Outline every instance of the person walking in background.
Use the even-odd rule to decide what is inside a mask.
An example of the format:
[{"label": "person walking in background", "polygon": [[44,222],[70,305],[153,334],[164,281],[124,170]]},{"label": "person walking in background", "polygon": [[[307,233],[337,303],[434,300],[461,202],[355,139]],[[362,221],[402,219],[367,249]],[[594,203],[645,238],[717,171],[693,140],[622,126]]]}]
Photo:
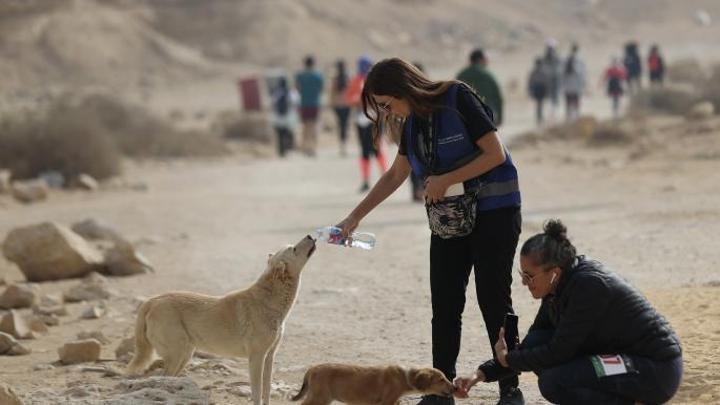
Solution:
[{"label": "person walking in background", "polygon": [[620,100],[624,92],[623,89],[623,82],[627,80],[627,72],[618,58],[614,57],[612,60],[611,65],[604,73],[603,79],[606,84],[607,93],[612,101],[612,106],[613,116],[616,120],[619,116]]},{"label": "person walking in background", "polygon": [[534,66],[528,78],[528,92],[535,102],[536,106],[536,123],[538,126],[543,124],[543,107],[544,101],[548,94],[548,73],[541,58],[536,58],[535,61]]},{"label": "person walking in background", "polygon": [[578,44],[573,44],[569,55],[565,62],[562,78],[562,88],[565,96],[566,114],[566,120],[570,121],[578,117],[580,112],[581,98],[585,89],[586,80],[585,65],[578,54],[579,48]]},{"label": "person walking in background", "polygon": [[625,46],[625,51],[623,59],[623,63],[626,73],[627,88],[629,93],[632,94],[636,93],[641,88],[642,62],[639,53],[637,42],[628,42]]},{"label": "person walking in background", "polygon": [[348,124],[350,108],[345,99],[345,92],[349,83],[349,78],[346,69],[344,60],[338,60],[335,65],[336,69],[335,75],[332,80],[330,95],[330,102],[336,115],[338,128],[340,155],[345,157],[347,153],[346,149]]},{"label": "person walking in background", "polygon": [[558,109],[560,88],[562,79],[562,74],[563,64],[557,49],[557,41],[551,37],[546,43],[545,53],[543,57],[543,63],[547,76],[547,83],[548,95],[551,107],[550,112],[550,116],[551,120],[554,120]]},{"label": "person walking in background", "polygon": [[302,150],[308,156],[315,156],[317,143],[318,122],[320,110],[321,99],[324,83],[323,75],[315,69],[315,61],[313,56],[307,56],[304,61],[304,69],[299,71],[295,78],[296,86],[300,94],[300,115],[302,123]]},{"label": "person walking in background", "polygon": [[360,192],[367,192],[370,188],[370,157],[375,156],[380,169],[383,174],[387,171],[387,166],[383,150],[381,141],[374,142],[373,135],[372,121],[364,114],[361,98],[366,76],[370,70],[373,64],[371,59],[366,56],[361,56],[357,62],[357,73],[351,80],[345,92],[345,99],[347,104],[355,109],[355,118],[358,137],[361,149],[360,164],[360,168],[362,180]]},{"label": "person walking in background", "polygon": [[284,157],[288,151],[294,148],[294,131],[297,120],[294,110],[298,103],[299,96],[296,91],[290,88],[285,77],[280,77],[275,88],[271,93],[272,105],[272,116],[271,121],[277,136],[277,147],[279,156]]},{"label": "person walking in background", "polygon": [[[492,112],[477,93],[465,83],[457,81],[431,81],[410,63],[396,57],[378,62],[368,74],[362,96],[363,108],[379,133],[379,124],[395,117],[405,118],[403,125],[393,125],[394,121],[388,121],[389,137],[399,142],[398,152],[392,165],[362,201],[337,225],[346,238],[357,228],[361,220],[400,187],[412,170],[424,179],[424,196],[429,225],[432,233],[430,243],[430,284],[432,315],[432,348],[433,366],[441,370],[450,381],[456,376],[456,363],[461,341],[462,315],[466,301],[465,293],[470,274],[474,271],[478,303],[482,313],[491,346],[497,339],[505,314],[513,311],[511,297],[512,267],[521,227],[521,199],[516,168],[509,153],[500,140],[496,127],[490,117]],[[500,405],[524,404],[523,394],[518,388],[518,380],[516,376],[500,382]],[[453,398],[429,395],[423,398],[419,405],[454,405]]]},{"label": "person walking in background", "polygon": [[654,44],[651,48],[648,56],[647,63],[649,74],[649,78],[651,85],[658,86],[662,86],[663,84],[665,72],[665,65],[663,57],[660,53],[658,45]]},{"label": "person walking in background", "polygon": [[482,97],[484,102],[492,109],[493,115],[493,121],[496,126],[500,126],[503,121],[503,99],[501,90],[493,74],[487,68],[488,61],[483,50],[479,48],[472,51],[469,57],[469,65],[460,72],[457,76],[457,80],[461,81],[467,84],[477,92]]}]

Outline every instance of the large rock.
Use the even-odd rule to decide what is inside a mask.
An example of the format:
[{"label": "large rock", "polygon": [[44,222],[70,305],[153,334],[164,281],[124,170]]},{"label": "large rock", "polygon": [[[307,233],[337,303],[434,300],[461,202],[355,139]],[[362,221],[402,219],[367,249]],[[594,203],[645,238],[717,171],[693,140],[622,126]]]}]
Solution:
[{"label": "large rock", "polygon": [[0,331],[9,334],[18,339],[34,339],[35,337],[27,323],[18,312],[14,310],[10,310],[9,312],[3,315],[0,319]]},{"label": "large rock", "polygon": [[48,197],[49,191],[47,183],[41,179],[35,179],[37,180],[21,181],[16,181],[11,184],[11,193],[15,199],[23,203],[30,203],[44,200]]},{"label": "large rock", "polygon": [[60,362],[65,365],[87,362],[93,362],[99,359],[101,350],[101,343],[94,339],[88,339],[86,340],[81,340],[67,343],[62,347],[58,351]]},{"label": "large rock", "polygon": [[34,286],[26,284],[10,284],[0,296],[0,309],[27,308],[32,307],[37,302],[38,292],[37,286]]},{"label": "large rock", "polygon": [[9,386],[5,384],[0,384],[0,405],[23,405],[23,403],[20,399],[16,392]]},{"label": "large rock", "polygon": [[8,235],[3,245],[3,253],[7,259],[17,264],[26,277],[28,281],[40,281],[55,280],[83,276],[93,271],[101,269],[103,261],[102,254],[78,235],[66,227],[56,223],[46,222],[39,224],[13,229]]}]

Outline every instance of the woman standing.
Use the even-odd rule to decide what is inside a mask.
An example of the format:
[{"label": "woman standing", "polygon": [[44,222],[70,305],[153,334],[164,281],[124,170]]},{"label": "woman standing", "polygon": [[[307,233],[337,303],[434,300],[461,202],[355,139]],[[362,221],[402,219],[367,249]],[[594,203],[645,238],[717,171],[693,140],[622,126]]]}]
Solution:
[{"label": "woman standing", "polygon": [[[391,167],[373,187],[367,195],[339,225],[347,237],[358,225],[361,220],[400,186],[412,171],[424,180],[424,197],[432,234],[430,248],[430,274],[432,313],[432,340],[433,364],[452,380],[456,375],[455,365],[460,345],[462,313],[465,305],[465,290],[471,270],[475,268],[475,287],[492,348],[492,342],[496,341],[505,313],[513,311],[510,293],[512,265],[521,225],[520,202],[517,173],[509,154],[500,141],[491,117],[492,112],[468,86],[458,81],[431,81],[412,64],[393,57],[377,63],[368,74],[362,94],[363,112],[374,123],[375,137],[379,134],[381,123],[386,123],[391,136],[399,143],[399,150]],[[516,377],[500,383],[501,404],[524,404]],[[423,397],[422,404],[452,404],[453,398]],[[404,117],[404,124],[398,126],[396,117]]]},{"label": "woman standing", "polygon": [[616,274],[606,270],[603,264],[576,253],[576,249],[568,239],[566,227],[558,220],[551,220],[545,224],[543,233],[537,234],[523,244],[520,261],[522,281],[534,298],[542,300],[541,306],[527,335],[518,349],[508,351],[502,331],[496,345],[496,359],[483,363],[472,376],[456,380],[458,397],[466,397],[469,389],[478,382],[501,379],[509,374],[498,368],[497,363],[516,372],[533,371],[539,376],[538,385],[541,393],[549,402],[563,404],[660,404],[672,399],[680,384],[683,368],[680,341],[668,323],[637,290]]}]

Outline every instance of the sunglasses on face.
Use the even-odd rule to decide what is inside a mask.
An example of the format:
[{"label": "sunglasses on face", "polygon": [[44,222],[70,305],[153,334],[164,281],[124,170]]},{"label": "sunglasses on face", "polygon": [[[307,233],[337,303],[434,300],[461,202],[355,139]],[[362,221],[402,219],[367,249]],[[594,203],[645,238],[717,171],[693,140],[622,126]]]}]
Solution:
[{"label": "sunglasses on face", "polygon": [[521,269],[517,269],[517,272],[521,278],[523,282],[527,285],[531,284],[536,277],[541,274],[557,266],[550,266],[542,269],[542,271],[534,275],[531,275]]},{"label": "sunglasses on face", "polygon": [[385,112],[387,112],[389,113],[391,109],[390,104],[391,104],[391,100],[386,101],[388,102],[382,103],[378,103],[377,105],[379,109]]}]

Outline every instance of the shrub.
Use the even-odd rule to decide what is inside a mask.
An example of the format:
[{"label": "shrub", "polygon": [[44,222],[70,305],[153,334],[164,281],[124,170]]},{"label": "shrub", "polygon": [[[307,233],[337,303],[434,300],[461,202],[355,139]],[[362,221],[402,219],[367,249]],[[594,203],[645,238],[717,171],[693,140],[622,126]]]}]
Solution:
[{"label": "shrub", "polygon": [[221,139],[195,131],[179,130],[166,121],[149,114],[142,108],[124,103],[110,96],[104,95],[94,95],[84,98],[77,108],[97,118],[106,129],[123,154],[132,157],[179,157],[202,156],[219,156],[229,152]]},{"label": "shrub", "polygon": [[27,114],[3,117],[0,122],[0,166],[10,169],[15,179],[36,177],[39,173],[52,170],[60,172],[67,178],[72,178],[81,173],[86,173],[98,179],[102,179],[118,174],[121,168],[119,151],[100,123],[91,116],[87,116],[81,111],[68,111],[52,108],[39,116]]},{"label": "shrub", "polygon": [[259,113],[246,113],[242,114],[229,111],[218,114],[213,123],[212,126],[214,132],[225,138],[233,140],[263,143],[270,143],[272,140],[272,129],[265,114]]},{"label": "shrub", "polygon": [[702,86],[707,79],[706,73],[698,61],[694,59],[681,59],[670,64],[667,69],[668,80],[675,83],[688,84],[698,88]]},{"label": "shrub", "polygon": [[694,92],[677,86],[666,86],[662,87],[645,88],[632,96],[630,102],[630,109],[631,113],[641,113],[647,111],[653,111],[667,113],[675,115],[684,115],[696,103],[701,99]]}]

